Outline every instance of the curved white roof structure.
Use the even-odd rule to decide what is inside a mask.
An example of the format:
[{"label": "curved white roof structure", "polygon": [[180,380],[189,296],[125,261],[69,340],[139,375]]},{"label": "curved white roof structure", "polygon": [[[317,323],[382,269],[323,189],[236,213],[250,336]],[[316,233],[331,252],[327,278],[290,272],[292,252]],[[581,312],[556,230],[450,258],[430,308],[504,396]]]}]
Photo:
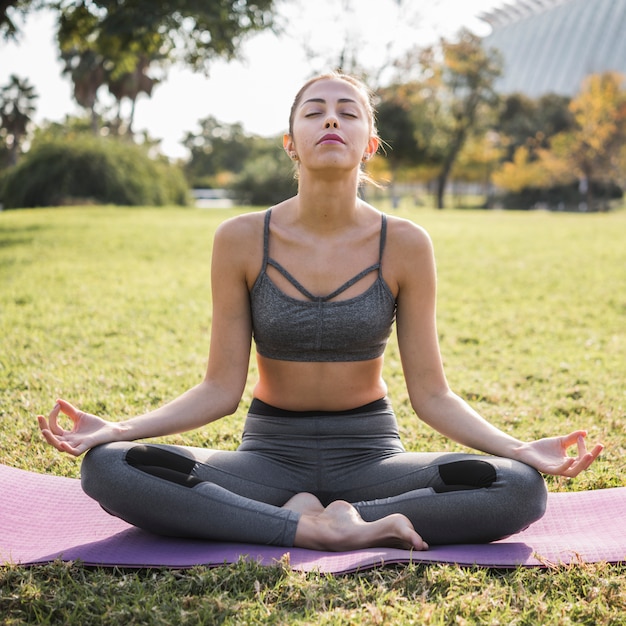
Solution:
[{"label": "curved white roof structure", "polygon": [[492,26],[493,32],[483,40],[485,47],[499,48],[504,60],[503,74],[496,84],[497,90],[502,93],[520,92],[533,98],[549,93],[572,96],[579,92],[584,78],[590,74],[612,71],[626,74],[626,0],[520,0],[489,13],[484,14],[480,17]]}]

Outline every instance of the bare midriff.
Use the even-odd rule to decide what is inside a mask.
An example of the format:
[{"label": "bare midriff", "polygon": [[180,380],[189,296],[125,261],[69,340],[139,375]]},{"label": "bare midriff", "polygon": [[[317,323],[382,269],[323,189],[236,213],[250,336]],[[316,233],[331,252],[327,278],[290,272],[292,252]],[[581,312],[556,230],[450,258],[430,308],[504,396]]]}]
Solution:
[{"label": "bare midriff", "polygon": [[271,359],[257,355],[259,378],[254,390],[254,397],[270,405],[287,410],[298,411],[316,410],[339,411],[356,408],[382,398],[387,394],[387,388],[382,378],[383,357],[365,361],[349,362],[296,362]]}]

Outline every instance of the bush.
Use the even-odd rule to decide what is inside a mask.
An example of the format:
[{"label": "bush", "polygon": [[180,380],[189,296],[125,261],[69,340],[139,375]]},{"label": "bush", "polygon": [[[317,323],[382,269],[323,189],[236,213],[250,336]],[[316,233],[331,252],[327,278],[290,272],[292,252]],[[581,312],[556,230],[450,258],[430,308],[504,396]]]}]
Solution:
[{"label": "bush", "polygon": [[578,183],[556,186],[549,188],[526,188],[517,193],[511,192],[503,194],[498,197],[498,204],[506,209],[525,210],[543,207],[552,210],[575,211],[583,210],[590,211],[607,210],[612,200],[620,200],[623,196],[621,188],[612,183],[593,182],[591,187],[593,207],[586,207],[588,197],[579,191]]},{"label": "bush", "polygon": [[118,139],[107,139],[83,135],[72,138],[49,139],[34,145],[17,166],[3,176],[2,198],[5,208],[54,206],[72,204],[161,205],[173,204],[184,205],[188,203],[188,188],[182,172],[176,167],[163,160],[151,159],[143,147]]},{"label": "bush", "polygon": [[246,205],[261,206],[274,205],[294,195],[297,191],[297,183],[294,179],[289,163],[285,163],[285,158],[282,150],[275,150],[259,156],[247,162],[243,170],[229,187],[238,203]]}]

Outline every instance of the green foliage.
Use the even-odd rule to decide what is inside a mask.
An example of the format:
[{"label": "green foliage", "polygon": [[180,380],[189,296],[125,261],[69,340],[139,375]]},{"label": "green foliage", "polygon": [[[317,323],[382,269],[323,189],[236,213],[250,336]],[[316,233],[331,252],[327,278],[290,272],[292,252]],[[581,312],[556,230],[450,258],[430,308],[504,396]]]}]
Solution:
[{"label": "green foliage", "polygon": [[[494,89],[494,82],[501,72],[501,58],[495,50],[485,50],[479,37],[463,28],[454,41],[442,39],[438,46],[413,49],[405,58],[398,83],[387,90],[385,94],[391,101],[380,106],[382,127],[399,146],[399,155],[390,157],[393,165],[406,165],[405,160],[413,161],[412,165],[416,165],[416,157],[436,167],[437,201],[439,208],[443,208],[446,186],[453,168],[465,144],[472,134],[483,132],[488,118],[498,105],[499,99]],[[394,126],[396,117],[401,121],[401,137]]]},{"label": "green foliage", "polygon": [[274,145],[260,152],[257,156],[246,161],[243,171],[237,177],[230,187],[239,203],[260,206],[272,205],[282,201],[294,195],[297,191],[297,184],[291,171],[285,164],[285,155],[283,150]]},{"label": "green foliage", "polygon": [[[538,130],[522,144],[520,135],[511,137],[511,146],[518,144],[513,153],[512,160],[505,162],[493,177],[495,184],[509,192],[508,201],[526,202],[532,197],[543,197],[551,204],[584,204],[588,210],[607,209],[607,198],[621,197],[621,188],[626,180],[626,90],[622,87],[623,77],[617,74],[607,73],[589,76],[579,94],[568,103],[567,115],[561,110],[566,101],[551,100],[554,107],[548,116],[549,107],[533,110],[530,103],[519,97],[508,102],[515,105],[502,129],[512,131],[520,121],[536,118],[536,122],[542,119],[546,132]],[[527,114],[512,116],[514,109],[523,109]]]},{"label": "green foliage", "polygon": [[[63,208],[52,211],[17,211],[0,213],[0,418],[3,439],[0,462],[28,470],[78,477],[79,462],[44,445],[35,425],[35,414],[48,411],[60,394],[86,409],[118,420],[157,407],[199,381],[205,368],[210,326],[209,270],[212,235],[221,221],[240,212],[170,209]],[[625,256],[623,240],[626,212],[589,215],[401,209],[398,214],[426,226],[435,243],[439,277],[439,333],[449,380],[487,418],[514,435],[526,439],[586,426],[591,441],[602,440],[608,447],[593,467],[575,480],[548,479],[551,492],[626,485],[626,418],[623,391]],[[236,565],[183,571],[99,569],[60,563],[30,568],[7,566],[0,568],[0,615],[4,624],[47,623],[72,624],[539,624],[551,626],[586,624],[619,626],[626,612],[626,567],[602,564],[503,571],[446,565],[392,566],[345,576],[296,573],[284,563],[269,568],[242,561]],[[411,449],[460,449],[419,422],[410,409],[394,339],[386,354],[385,373],[406,446]],[[253,361],[248,388],[238,414],[194,432],[167,439],[174,443],[235,449],[256,373]]]},{"label": "green foliage", "polygon": [[2,199],[6,208],[55,206],[63,204],[89,203],[127,205],[187,204],[187,186],[181,171],[164,160],[151,159],[144,149],[126,141],[98,138],[87,135],[78,135],[73,137],[57,138],[42,141],[34,145],[18,166],[6,173],[2,193]]},{"label": "green foliage", "polygon": [[16,165],[22,142],[25,138],[29,124],[36,109],[34,102],[38,96],[33,86],[25,79],[20,79],[17,75],[12,74],[7,84],[0,88],[0,140],[8,153],[8,161],[10,165]]},{"label": "green foliage", "polygon": [[201,187],[205,186],[214,187],[221,186],[217,181],[218,175],[226,173],[233,174],[239,173],[244,167],[246,160],[250,158],[254,146],[259,140],[245,133],[241,124],[221,124],[215,117],[210,116],[199,121],[199,132],[186,134],[182,144],[190,150],[190,157],[185,166],[184,171],[192,187]]},{"label": "green foliage", "polygon": [[39,8],[43,0],[5,0],[0,5],[1,9],[0,14],[0,38],[7,40],[17,40],[21,33],[20,28],[25,17],[28,13]]},{"label": "green foliage", "polygon": [[530,98],[522,94],[512,94],[503,98],[497,123],[494,128],[505,137],[506,153],[506,160],[512,160],[517,148],[526,147],[533,150],[548,147],[550,139],[555,135],[561,132],[570,130],[574,124],[574,119],[568,108],[570,98],[554,94],[548,94],[536,99]]}]

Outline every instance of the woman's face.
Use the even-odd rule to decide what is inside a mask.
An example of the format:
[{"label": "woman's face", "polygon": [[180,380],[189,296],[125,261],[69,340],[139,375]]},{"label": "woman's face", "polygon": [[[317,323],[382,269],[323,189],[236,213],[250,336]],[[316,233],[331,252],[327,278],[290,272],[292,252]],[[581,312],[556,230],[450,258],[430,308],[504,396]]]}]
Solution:
[{"label": "woman's face", "polygon": [[312,84],[303,94],[294,114],[292,135],[285,135],[284,145],[288,153],[296,153],[301,166],[313,169],[328,168],[351,169],[358,168],[364,157],[369,158],[376,150],[378,146],[377,138],[372,137],[372,123],[367,106],[360,91],[345,81],[334,79],[323,79]]}]

